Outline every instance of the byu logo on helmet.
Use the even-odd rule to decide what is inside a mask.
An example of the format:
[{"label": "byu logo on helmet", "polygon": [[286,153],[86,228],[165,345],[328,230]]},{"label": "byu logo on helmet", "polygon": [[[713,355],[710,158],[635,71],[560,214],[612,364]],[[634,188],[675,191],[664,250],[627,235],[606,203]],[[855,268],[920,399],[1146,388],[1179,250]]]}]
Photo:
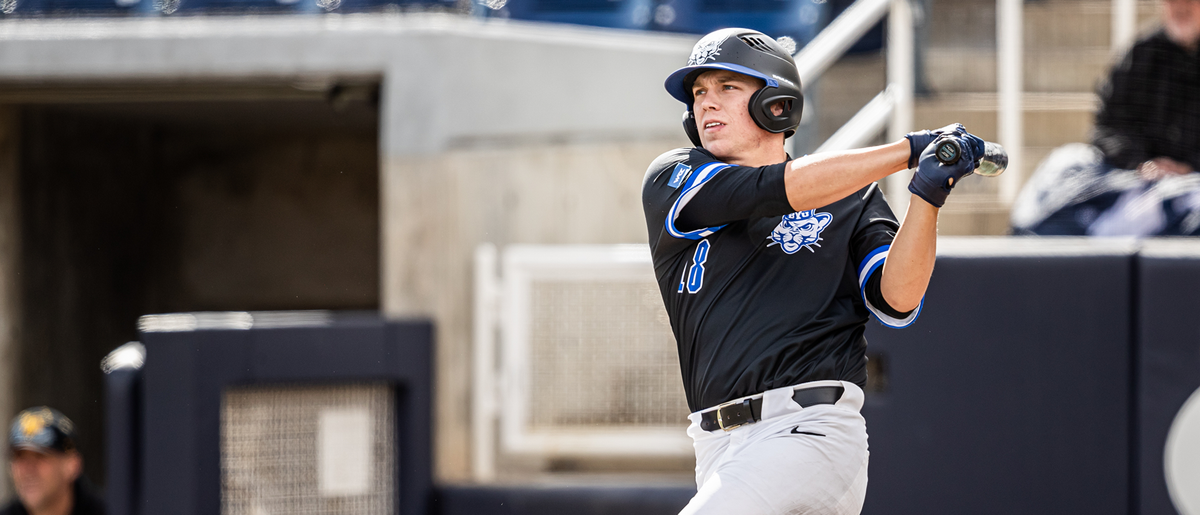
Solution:
[{"label": "byu logo on helmet", "polygon": [[716,56],[720,55],[720,46],[728,38],[723,34],[717,32],[709,35],[712,36],[716,35],[721,37],[712,37],[706,41],[701,41],[696,44],[688,61],[687,65],[692,66],[702,64],[714,59]]},{"label": "byu logo on helmet", "polygon": [[820,233],[831,223],[833,216],[828,213],[814,213],[814,210],[807,210],[785,215],[779,224],[768,238],[773,242],[767,246],[778,244],[786,254],[794,254],[802,248],[806,248],[815,253],[811,246],[820,247]]}]

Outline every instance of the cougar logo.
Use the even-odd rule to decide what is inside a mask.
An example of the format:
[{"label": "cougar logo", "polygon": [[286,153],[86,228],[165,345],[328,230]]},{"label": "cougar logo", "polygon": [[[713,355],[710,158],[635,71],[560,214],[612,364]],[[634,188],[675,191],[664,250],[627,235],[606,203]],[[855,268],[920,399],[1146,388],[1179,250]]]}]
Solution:
[{"label": "cougar logo", "polygon": [[807,210],[785,215],[769,237],[772,242],[767,246],[780,245],[783,251],[788,254],[794,254],[802,248],[806,248],[815,253],[811,246],[820,247],[820,233],[831,223],[833,216],[828,213],[814,213],[814,210]]},{"label": "cougar logo", "polygon": [[719,53],[721,44],[726,40],[724,38],[720,39],[713,39],[697,43],[686,65],[690,66],[702,64],[714,59]]}]

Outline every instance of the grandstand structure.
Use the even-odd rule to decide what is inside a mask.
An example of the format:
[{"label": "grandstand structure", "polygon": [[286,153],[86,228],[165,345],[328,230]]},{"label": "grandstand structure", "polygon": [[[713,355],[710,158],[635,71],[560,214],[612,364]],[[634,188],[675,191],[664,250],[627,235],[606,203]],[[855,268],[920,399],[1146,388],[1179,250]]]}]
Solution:
[{"label": "grandstand structure", "polygon": [[[134,335],[138,315],[171,311],[320,309],[379,309],[391,317],[428,316],[437,324],[435,448],[437,477],[456,481],[471,477],[471,416],[475,251],[479,245],[643,243],[645,236],[639,197],[644,166],[663,150],[687,144],[678,124],[681,106],[659,89],[664,76],[685,60],[698,34],[732,20],[805,44],[841,8],[837,2],[778,0],[407,1],[339,0],[3,0],[0,4],[0,357],[0,419],[29,404],[54,404],[86,427],[99,427],[104,407],[90,396],[99,389],[99,358]],[[1047,0],[1024,6],[1025,173],[1054,145],[1086,139],[1095,100],[1092,90],[1113,58],[1111,1]],[[984,138],[998,139],[996,2],[932,0],[929,5],[925,76],[935,95],[915,99],[913,129],[960,121]],[[884,59],[869,41],[809,86],[811,112],[800,148],[817,146],[889,83]],[[1007,232],[1007,204],[995,181],[970,180],[950,199],[942,219],[942,234],[1002,234]],[[613,467],[609,462],[514,460],[502,464],[520,472]],[[91,474],[101,470],[99,431],[82,436]],[[1154,3],[1139,3],[1140,22],[1152,22]],[[680,459],[670,465],[678,473],[691,465]]]}]

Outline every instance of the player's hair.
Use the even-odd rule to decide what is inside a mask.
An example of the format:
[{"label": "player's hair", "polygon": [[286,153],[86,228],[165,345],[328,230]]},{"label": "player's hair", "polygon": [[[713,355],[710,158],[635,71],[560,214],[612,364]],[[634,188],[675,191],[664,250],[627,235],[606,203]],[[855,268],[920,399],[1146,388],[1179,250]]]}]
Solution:
[{"label": "player's hair", "polygon": [[[784,133],[785,137],[792,136],[800,122],[803,104],[800,79],[792,56],[772,38],[754,30],[739,28],[717,30],[705,36],[695,45],[687,65],[673,72],[665,81],[667,92],[687,106],[683,119],[683,128],[696,147],[702,146],[693,111],[692,84],[701,73],[711,70],[729,70],[763,80],[766,84],[753,94],[748,105],[750,116],[760,128],[772,133]],[[775,114],[770,107],[777,104],[783,108],[780,114]]]}]

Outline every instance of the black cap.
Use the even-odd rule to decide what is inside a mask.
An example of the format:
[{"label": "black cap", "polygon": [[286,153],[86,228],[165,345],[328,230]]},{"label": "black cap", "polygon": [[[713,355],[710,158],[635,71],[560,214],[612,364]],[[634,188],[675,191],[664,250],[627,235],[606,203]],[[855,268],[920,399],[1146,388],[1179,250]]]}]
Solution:
[{"label": "black cap", "polygon": [[70,451],[76,449],[75,440],[74,425],[71,420],[58,411],[46,406],[39,406],[24,410],[15,417],[10,430],[9,441],[10,451],[22,449],[32,450],[41,453]]}]

